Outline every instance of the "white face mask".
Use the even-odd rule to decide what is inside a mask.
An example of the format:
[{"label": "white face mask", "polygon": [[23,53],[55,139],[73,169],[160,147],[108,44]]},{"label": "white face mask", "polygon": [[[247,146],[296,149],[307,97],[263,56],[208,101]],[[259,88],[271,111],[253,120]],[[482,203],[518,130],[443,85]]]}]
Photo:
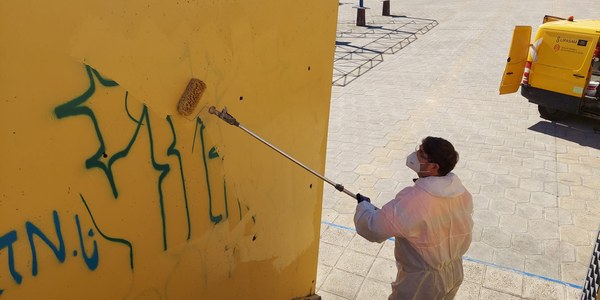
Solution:
[{"label": "white face mask", "polygon": [[417,154],[416,152],[413,152],[407,157],[406,162],[406,166],[408,167],[417,173],[421,172],[420,167],[421,163],[420,162],[418,159]]}]

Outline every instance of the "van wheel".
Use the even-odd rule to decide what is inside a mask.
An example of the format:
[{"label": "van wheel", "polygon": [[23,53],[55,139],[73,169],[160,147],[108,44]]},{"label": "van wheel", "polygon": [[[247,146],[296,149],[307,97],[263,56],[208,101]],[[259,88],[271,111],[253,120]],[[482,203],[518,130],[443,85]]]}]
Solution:
[{"label": "van wheel", "polygon": [[538,111],[541,117],[548,120],[552,121],[556,121],[562,119],[566,114],[565,112],[551,108],[540,105],[538,105]]}]

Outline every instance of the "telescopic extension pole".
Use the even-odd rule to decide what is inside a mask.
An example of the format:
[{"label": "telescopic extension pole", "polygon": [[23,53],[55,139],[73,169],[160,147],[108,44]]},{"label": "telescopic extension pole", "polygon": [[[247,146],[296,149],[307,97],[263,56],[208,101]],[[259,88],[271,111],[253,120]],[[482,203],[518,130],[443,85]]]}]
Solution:
[{"label": "telescopic extension pole", "polygon": [[238,127],[272,149],[290,160],[309,172],[331,185],[337,190],[346,194],[355,199],[358,197],[353,193],[345,189],[343,185],[336,183],[329,179],[321,175],[297,160],[273,145],[242,125],[231,115],[227,112],[227,108],[225,106],[222,111],[218,111],[213,105],[209,109],[209,113],[214,114],[227,123],[234,126]]}]

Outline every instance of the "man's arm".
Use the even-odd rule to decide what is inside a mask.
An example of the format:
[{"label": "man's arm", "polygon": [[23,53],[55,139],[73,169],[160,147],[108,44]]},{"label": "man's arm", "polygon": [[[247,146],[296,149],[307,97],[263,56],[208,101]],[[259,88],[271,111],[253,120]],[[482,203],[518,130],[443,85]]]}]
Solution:
[{"label": "man's arm", "polygon": [[357,233],[366,239],[372,242],[376,242],[380,243],[391,237],[396,235],[396,230],[389,217],[393,215],[391,202],[387,204],[381,209],[377,208],[369,202],[365,201],[358,203],[354,218],[354,222],[356,227]]}]

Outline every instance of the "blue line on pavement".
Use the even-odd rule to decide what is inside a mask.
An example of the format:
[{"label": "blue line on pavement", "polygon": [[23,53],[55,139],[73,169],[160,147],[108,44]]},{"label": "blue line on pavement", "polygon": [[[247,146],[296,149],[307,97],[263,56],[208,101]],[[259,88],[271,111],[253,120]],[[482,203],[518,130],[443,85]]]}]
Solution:
[{"label": "blue line on pavement", "polygon": [[[513,268],[503,266],[488,262],[472,258],[467,256],[463,256],[463,260],[477,263],[513,272],[523,275],[527,276],[541,279],[547,281],[560,284],[579,289],[583,289],[582,286],[566,282],[551,278],[523,271],[518,270]],[[324,221],[321,221],[322,224],[343,229],[356,232],[355,228],[353,228]],[[393,237],[387,240],[396,241]]]}]

